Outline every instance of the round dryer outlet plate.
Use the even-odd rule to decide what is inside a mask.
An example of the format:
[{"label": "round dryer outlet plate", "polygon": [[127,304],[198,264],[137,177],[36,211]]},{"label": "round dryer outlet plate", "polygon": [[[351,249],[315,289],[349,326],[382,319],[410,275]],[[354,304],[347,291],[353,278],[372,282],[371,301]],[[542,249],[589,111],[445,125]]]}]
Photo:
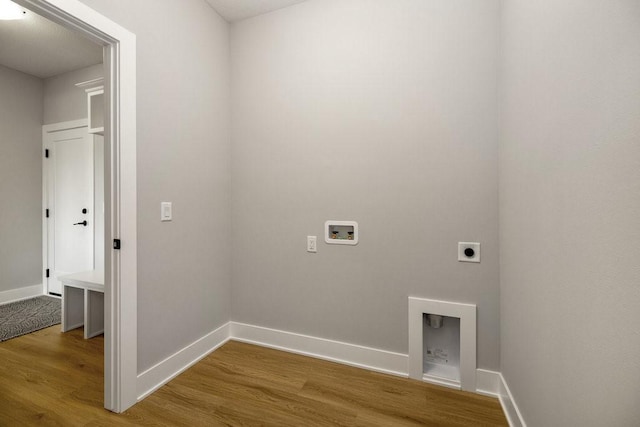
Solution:
[{"label": "round dryer outlet plate", "polygon": [[458,242],[458,262],[467,262],[480,263],[480,243],[474,242]]}]

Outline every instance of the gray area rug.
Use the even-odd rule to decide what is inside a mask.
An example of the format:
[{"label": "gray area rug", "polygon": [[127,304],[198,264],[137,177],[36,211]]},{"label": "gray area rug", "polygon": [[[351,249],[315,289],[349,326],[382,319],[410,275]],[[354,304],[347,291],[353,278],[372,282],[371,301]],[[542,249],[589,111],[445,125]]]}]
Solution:
[{"label": "gray area rug", "polygon": [[0,306],[0,342],[45,328],[53,325],[61,323],[61,300],[59,299],[46,296],[41,296],[11,303]]}]

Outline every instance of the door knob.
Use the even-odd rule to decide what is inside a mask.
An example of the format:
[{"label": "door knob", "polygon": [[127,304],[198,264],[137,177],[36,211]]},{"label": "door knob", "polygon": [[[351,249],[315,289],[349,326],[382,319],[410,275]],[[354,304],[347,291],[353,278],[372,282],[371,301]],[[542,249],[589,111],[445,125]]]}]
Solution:
[{"label": "door knob", "polygon": [[85,219],[84,221],[72,224],[75,225],[80,225],[87,226],[88,224],[88,223]]}]

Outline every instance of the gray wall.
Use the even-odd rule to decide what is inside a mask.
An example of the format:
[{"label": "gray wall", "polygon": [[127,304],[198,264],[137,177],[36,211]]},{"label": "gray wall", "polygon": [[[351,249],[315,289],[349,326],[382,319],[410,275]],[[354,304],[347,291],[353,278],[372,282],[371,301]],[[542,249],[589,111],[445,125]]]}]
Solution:
[{"label": "gray wall", "polygon": [[44,80],[44,124],[50,124],[87,118],[87,99],[85,90],[75,86],[76,83],[83,82],[104,76],[103,67],[101,63],[93,66],[88,67],[49,78]]},{"label": "gray wall", "polygon": [[[82,0],[88,5],[137,35],[137,107],[138,129],[137,139],[138,173],[138,371],[144,370],[227,322],[230,316],[230,218],[228,25],[202,0],[134,1]],[[174,222],[160,223],[160,201],[173,201]]]},{"label": "gray wall", "polygon": [[510,0],[503,3],[503,96],[500,158],[501,332],[501,369],[529,426],[637,426],[640,419],[640,309],[640,118],[640,2],[633,0],[544,0],[538,1]]},{"label": "gray wall", "polygon": [[[451,0],[432,1],[312,0],[232,25],[231,50],[232,70],[233,320],[404,353],[408,351],[407,317],[408,295],[478,304],[478,363],[482,368],[499,369],[499,319],[497,177],[497,54],[499,23],[499,1]],[[358,246],[329,246],[323,242],[323,223],[327,220],[358,220],[361,234]],[[482,264],[457,263],[458,241],[482,242]],[[318,235],[318,254],[306,254],[306,235]]]},{"label": "gray wall", "polygon": [[41,79],[4,67],[0,65],[0,260],[0,292],[8,290],[42,283],[42,129],[43,111],[42,107],[43,83]]}]

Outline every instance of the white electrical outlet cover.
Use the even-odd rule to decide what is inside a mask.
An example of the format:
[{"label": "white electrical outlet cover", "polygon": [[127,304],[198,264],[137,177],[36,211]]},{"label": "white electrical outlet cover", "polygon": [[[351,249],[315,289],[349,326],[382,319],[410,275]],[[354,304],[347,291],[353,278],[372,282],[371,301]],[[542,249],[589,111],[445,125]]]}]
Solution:
[{"label": "white electrical outlet cover", "polygon": [[307,252],[312,253],[317,253],[317,236],[307,236]]}]

